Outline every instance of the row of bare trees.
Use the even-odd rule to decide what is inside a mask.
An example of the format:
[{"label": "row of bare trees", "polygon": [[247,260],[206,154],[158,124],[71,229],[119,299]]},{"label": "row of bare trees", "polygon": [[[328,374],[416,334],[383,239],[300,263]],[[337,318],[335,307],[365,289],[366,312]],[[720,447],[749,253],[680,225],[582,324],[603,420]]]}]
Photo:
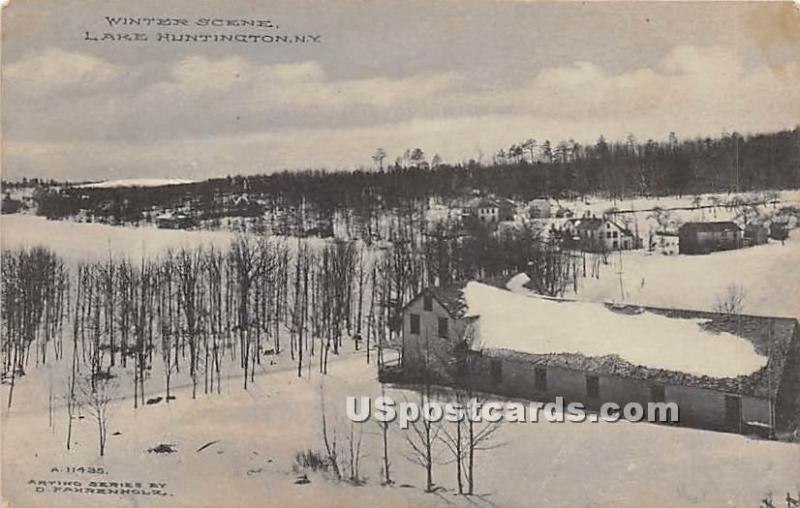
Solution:
[{"label": "row of bare trees", "polygon": [[62,260],[47,249],[35,248],[4,252],[2,258],[2,382],[9,384],[8,407],[12,405],[14,389],[17,378],[23,375],[32,361],[36,366],[47,363],[48,345],[52,348],[57,361],[63,354],[62,333],[69,304],[69,276]]},{"label": "row of bare trees", "polygon": [[[462,234],[450,225],[425,235],[410,229],[395,229],[393,245],[387,249],[370,249],[359,243],[298,240],[296,245],[266,237],[239,235],[228,248],[199,247],[185,248],[138,260],[119,258],[79,263],[71,270],[53,253],[42,248],[3,252],[3,380],[11,385],[7,403],[11,404],[15,379],[24,374],[30,363],[46,363],[50,349],[58,359],[65,356],[64,337],[71,352],[66,398],[70,422],[86,384],[90,394],[107,393],[108,381],[121,376],[131,386],[133,408],[147,405],[147,386],[157,371],[164,381],[151,391],[163,389],[167,403],[171,400],[176,376],[192,386],[192,395],[222,393],[222,380],[239,374],[244,390],[287,349],[299,377],[316,362],[320,373],[327,374],[330,354],[339,355],[348,337],[356,350],[364,349],[366,361],[382,363],[385,345],[398,344],[400,309],[427,285],[443,285],[463,279],[514,273],[527,266],[538,233],[531,231],[496,238]],[[549,266],[545,258],[541,263],[543,273],[563,273],[558,267]],[[477,244],[485,240],[491,248],[476,252]]]},{"label": "row of bare trees", "polygon": [[295,249],[265,237],[239,236],[227,250],[198,247],[168,252],[156,258],[138,260],[116,259],[78,264],[71,292],[69,272],[55,255],[43,249],[24,250],[4,256],[4,378],[22,373],[35,343],[35,362],[46,362],[48,343],[59,357],[63,355],[62,330],[66,315],[72,313],[72,333],[81,361],[94,377],[119,365],[125,368],[132,362],[140,399],[143,395],[143,385],[156,355],[162,360],[168,390],[172,374],[187,369],[195,396],[200,383],[207,394],[215,386],[219,392],[225,352],[238,359],[244,388],[252,382],[265,354],[281,354],[281,340],[288,336],[290,356],[298,361],[298,375],[302,374],[302,364],[318,354],[320,372],[327,372],[329,353],[339,354],[344,337],[355,337],[357,346],[365,340],[368,359],[374,347],[395,338],[400,307],[426,286],[529,271],[545,293],[560,293],[571,274],[561,252],[542,243],[538,231],[526,230],[491,236],[485,231],[464,233],[452,225],[443,225],[420,237],[409,230],[396,229],[394,245],[382,252],[353,242],[331,242],[319,245],[299,240]]}]

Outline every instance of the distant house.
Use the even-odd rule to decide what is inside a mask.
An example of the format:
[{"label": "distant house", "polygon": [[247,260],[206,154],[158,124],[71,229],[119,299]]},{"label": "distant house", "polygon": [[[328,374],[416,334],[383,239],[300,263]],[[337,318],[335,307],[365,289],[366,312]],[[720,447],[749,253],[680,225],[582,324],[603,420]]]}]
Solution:
[{"label": "distant house", "polygon": [[570,218],[574,217],[574,212],[568,208],[563,207],[559,207],[556,211],[555,213],[555,217],[558,218]]},{"label": "distant house", "polygon": [[20,200],[12,198],[9,193],[5,193],[5,194],[2,200],[2,207],[0,211],[4,214],[13,214],[19,212],[23,207],[23,202]]},{"label": "distant house", "polygon": [[768,242],[769,232],[765,226],[758,224],[749,224],[745,226],[744,233],[744,238],[745,244],[749,246],[765,244]]},{"label": "distant house", "polygon": [[789,236],[789,228],[787,223],[783,222],[771,222],[769,230],[769,237],[775,240],[781,241],[785,241]]},{"label": "distant house", "polygon": [[546,198],[539,198],[532,200],[529,204],[528,213],[529,219],[539,219],[550,218],[552,215],[552,204],[550,200]]},{"label": "distant house", "polygon": [[566,245],[590,252],[599,252],[617,250],[630,250],[638,247],[633,234],[626,228],[607,218],[586,217],[567,220],[563,227],[562,237]]},{"label": "distant house", "polygon": [[495,223],[512,220],[514,219],[514,204],[509,200],[502,198],[480,197],[482,198],[476,198],[470,201],[465,208],[466,213],[484,223]]},{"label": "distant house", "polygon": [[188,229],[196,225],[196,221],[191,217],[182,213],[172,213],[168,212],[158,215],[156,218],[156,224],[159,228],[166,229]]},{"label": "distant house", "polygon": [[679,253],[679,236],[677,233],[660,231],[655,233],[650,250],[658,252],[665,255],[674,255]]},{"label": "distant house", "polygon": [[334,236],[334,227],[332,221],[320,218],[316,220],[313,224],[303,230],[301,237],[312,237],[329,238]]},{"label": "distant house", "polygon": [[228,214],[232,216],[250,217],[254,217],[262,215],[264,211],[263,206],[255,200],[250,198],[246,192],[233,198],[232,201],[228,207]]},{"label": "distant house", "polygon": [[718,222],[688,222],[679,227],[679,253],[684,254],[704,254],[716,251],[739,249],[742,245],[742,231],[736,223],[728,221]]},{"label": "distant house", "polygon": [[[679,425],[731,432],[771,435],[792,429],[800,387],[800,339],[797,319],[732,315],[695,311],[559,301],[517,294],[476,282],[443,288],[426,288],[402,308],[402,353],[400,367],[381,373],[381,381],[417,383],[424,374],[429,382],[456,387],[467,381],[474,390],[515,398],[542,401],[563,397],[566,403],[578,402],[595,411],[603,402],[651,404],[674,403],[679,407]],[[640,328],[646,322],[648,334],[617,340],[613,338],[623,330]],[[584,322],[598,323],[597,336],[586,337]],[[465,357],[470,360],[468,370],[457,368]],[[714,357],[699,355],[698,351],[714,351]],[[514,312],[514,327],[504,326]],[[753,349],[740,347],[743,341]]]}]

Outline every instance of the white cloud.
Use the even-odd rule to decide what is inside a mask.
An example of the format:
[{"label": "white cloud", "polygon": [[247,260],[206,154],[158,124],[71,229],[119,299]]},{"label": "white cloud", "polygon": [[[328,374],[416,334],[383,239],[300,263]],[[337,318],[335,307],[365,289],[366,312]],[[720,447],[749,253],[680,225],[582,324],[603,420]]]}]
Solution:
[{"label": "white cloud", "polygon": [[528,137],[592,141],[601,133],[617,139],[632,131],[638,138],[661,138],[673,130],[684,136],[715,134],[724,129],[746,132],[794,126],[800,117],[800,64],[746,67],[735,52],[723,48],[680,46],[653,65],[615,74],[591,62],[577,62],[540,70],[528,81],[510,87],[499,75],[494,86],[473,87],[466,76],[450,72],[420,73],[398,78],[332,79],[318,61],[260,65],[238,56],[215,59],[196,55],[178,61],[161,80],[136,89],[118,89],[115,84],[122,76],[142,69],[124,69],[93,56],[51,50],[10,65],[6,72],[13,93],[40,94],[39,100],[11,104],[15,122],[9,124],[8,168],[49,168],[56,174],[74,167],[75,161],[97,168],[116,167],[123,176],[141,175],[208,176],[228,172],[272,170],[287,167],[349,167],[369,163],[368,154],[378,145],[395,154],[410,146],[421,146],[430,154],[437,152],[454,161],[477,156],[478,147],[486,153]]},{"label": "white cloud", "polygon": [[8,65],[4,71],[5,85],[13,88],[16,92],[35,97],[40,97],[58,93],[66,88],[81,89],[88,92],[98,90],[110,84],[123,74],[123,68],[91,55],[51,48],[40,54],[32,55],[17,62]]}]

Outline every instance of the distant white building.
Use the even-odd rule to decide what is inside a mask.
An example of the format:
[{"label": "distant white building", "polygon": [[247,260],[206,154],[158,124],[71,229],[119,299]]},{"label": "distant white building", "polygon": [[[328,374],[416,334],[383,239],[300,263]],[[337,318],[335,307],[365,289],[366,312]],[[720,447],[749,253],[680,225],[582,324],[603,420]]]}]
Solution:
[{"label": "distant white building", "polygon": [[669,232],[656,232],[651,242],[650,249],[652,251],[658,252],[665,255],[675,255],[679,253],[679,236],[677,233]]},{"label": "distant white building", "polygon": [[495,223],[512,220],[514,219],[514,203],[507,199],[487,198],[476,198],[470,201],[465,208],[465,212],[485,223]]},{"label": "distant white building", "polygon": [[636,240],[632,232],[626,228],[607,218],[585,217],[578,219],[570,219],[564,224],[563,232],[565,241],[583,250],[596,252],[603,251],[629,250],[638,248]]}]

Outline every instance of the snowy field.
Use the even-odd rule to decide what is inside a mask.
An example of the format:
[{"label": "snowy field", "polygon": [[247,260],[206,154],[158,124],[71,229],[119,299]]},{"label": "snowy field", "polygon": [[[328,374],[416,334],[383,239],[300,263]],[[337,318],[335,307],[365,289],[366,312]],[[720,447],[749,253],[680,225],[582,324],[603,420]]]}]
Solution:
[{"label": "snowy field", "polygon": [[800,317],[800,230],[794,229],[784,245],[778,242],[741,249],[694,256],[684,255],[668,256],[642,251],[629,251],[608,256],[608,265],[601,265],[600,278],[579,278],[579,290],[575,295],[570,289],[565,296],[585,301],[630,303],[651,306],[713,311],[717,298],[723,295],[729,286],[740,286],[744,291],[743,311],[747,314],[784,317]]},{"label": "snowy field", "polygon": [[[38,245],[50,248],[70,262],[103,260],[111,256],[129,258],[135,260],[145,257],[157,255],[171,249],[175,250],[200,246],[221,249],[227,248],[236,236],[234,232],[221,231],[159,229],[155,226],[141,227],[131,227],[113,226],[95,223],[82,223],[70,221],[52,221],[39,216],[19,214],[12,215],[0,215],[0,242],[3,249],[10,249]],[[296,239],[284,237],[273,237],[273,239],[286,242],[287,246],[292,247],[296,246]],[[310,238],[306,240],[315,245],[322,245],[326,241],[318,238]]]},{"label": "snowy field", "polygon": [[233,233],[218,231],[195,231],[159,229],[155,227],[119,227],[94,223],[81,223],[69,221],[52,221],[40,216],[17,214],[0,216],[1,243],[3,249],[39,245],[49,248],[71,261],[107,259],[109,255],[127,257],[134,259],[152,255],[170,249],[200,245],[214,246],[218,248],[227,247],[234,237]]}]

